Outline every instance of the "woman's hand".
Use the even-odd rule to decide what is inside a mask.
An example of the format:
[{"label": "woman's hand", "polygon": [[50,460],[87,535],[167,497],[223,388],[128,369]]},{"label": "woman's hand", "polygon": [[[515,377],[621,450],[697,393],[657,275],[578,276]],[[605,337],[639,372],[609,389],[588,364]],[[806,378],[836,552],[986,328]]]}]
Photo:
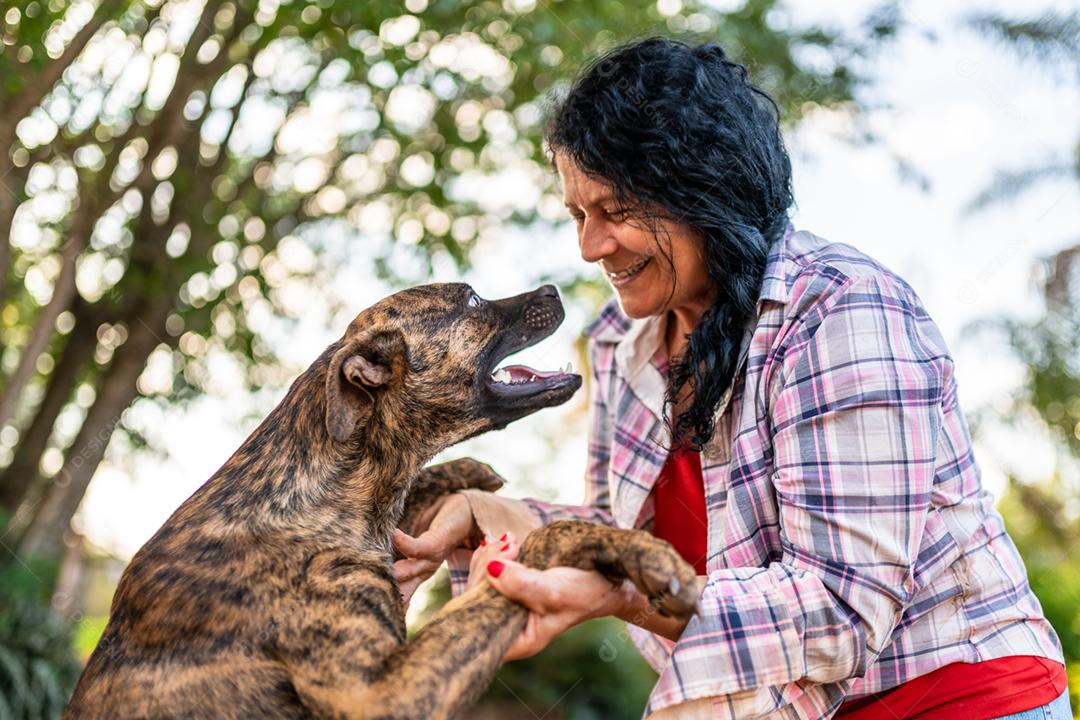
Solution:
[{"label": "woman's hand", "polygon": [[468,539],[478,532],[469,502],[462,494],[451,494],[439,499],[418,519],[417,528],[423,531],[413,537],[396,528],[393,535],[394,546],[406,558],[395,562],[395,572],[404,603],[406,607],[417,587],[433,575],[445,559]]},{"label": "woman's hand", "polygon": [[474,552],[470,568],[469,587],[485,580],[505,596],[522,604],[530,611],[525,628],[504,656],[504,662],[529,657],[541,651],[556,637],[577,624],[596,617],[620,614],[628,602],[627,590],[622,586],[615,585],[596,572],[564,567],[557,567],[542,571],[527,567],[515,561],[519,548],[511,532],[497,540],[486,539],[483,545]]}]

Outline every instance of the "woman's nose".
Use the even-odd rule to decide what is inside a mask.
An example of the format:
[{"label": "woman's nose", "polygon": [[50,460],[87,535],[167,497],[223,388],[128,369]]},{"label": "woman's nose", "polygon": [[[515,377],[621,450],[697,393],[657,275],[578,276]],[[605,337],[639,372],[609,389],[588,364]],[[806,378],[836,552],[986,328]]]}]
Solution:
[{"label": "woman's nose", "polygon": [[586,219],[579,236],[579,246],[582,259],[587,262],[596,262],[614,253],[619,245],[605,223],[599,223]]}]

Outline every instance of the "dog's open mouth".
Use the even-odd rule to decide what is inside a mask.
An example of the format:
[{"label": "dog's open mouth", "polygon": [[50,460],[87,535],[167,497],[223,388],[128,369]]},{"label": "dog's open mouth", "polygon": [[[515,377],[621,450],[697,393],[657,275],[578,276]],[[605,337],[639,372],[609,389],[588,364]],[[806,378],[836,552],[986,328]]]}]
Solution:
[{"label": "dog's open mouth", "polygon": [[571,364],[567,363],[566,368],[555,371],[542,371],[523,365],[509,365],[495,369],[489,378],[488,386],[496,395],[507,398],[531,397],[547,392],[554,392],[577,389],[581,380],[580,376],[573,374]]},{"label": "dog's open mouth", "polygon": [[554,371],[543,371],[519,364],[507,364],[487,374],[483,384],[484,389],[486,414],[500,428],[512,421],[539,409],[559,405],[569,400],[581,386],[583,377],[572,372],[572,367]]},{"label": "dog's open mouth", "polygon": [[479,384],[484,414],[499,428],[534,411],[564,403],[581,387],[583,379],[570,365],[558,370],[539,370],[526,365],[507,363],[507,358],[549,337],[564,319],[564,313],[556,288],[547,284],[534,291],[491,303],[495,315],[502,323],[491,339],[491,345],[481,357],[479,371],[476,380]]}]

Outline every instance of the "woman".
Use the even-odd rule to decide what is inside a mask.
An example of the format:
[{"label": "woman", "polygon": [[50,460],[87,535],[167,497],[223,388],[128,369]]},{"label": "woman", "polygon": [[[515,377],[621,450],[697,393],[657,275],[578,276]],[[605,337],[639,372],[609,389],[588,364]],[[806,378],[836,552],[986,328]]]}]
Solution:
[{"label": "woman", "polygon": [[939,332],[909,285],[857,249],[793,230],[786,217],[792,203],[790,165],[780,134],[775,106],[715,44],[696,47],[669,40],[647,40],[618,49],[586,70],[554,113],[547,137],[578,232],[582,259],[602,266],[617,296],[588,329],[594,388],[587,505],[570,507],[467,493],[446,498],[426,534],[396,538],[407,557],[397,568],[406,592],[469,537],[513,526],[519,536],[534,526],[567,516],[650,530],[673,544],[701,575],[700,615],[684,625],[656,615],[632,587],[613,588],[597,574],[562,568],[539,572],[514,563],[513,536],[475,552],[472,573],[531,609],[530,623],[506,659],[534,654],[565,629],[592,616],[615,615],[628,621],[637,646],[660,674],[646,714],[665,717],[930,717],[1070,717],[1060,645],[1026,582],[1024,567],[981,483],[958,398],[951,357]]}]

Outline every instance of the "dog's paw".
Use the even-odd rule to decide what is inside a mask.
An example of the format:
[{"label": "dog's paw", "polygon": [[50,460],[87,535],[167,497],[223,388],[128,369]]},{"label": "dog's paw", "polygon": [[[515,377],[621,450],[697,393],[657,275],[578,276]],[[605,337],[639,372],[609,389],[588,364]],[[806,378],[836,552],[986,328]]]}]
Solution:
[{"label": "dog's paw", "polygon": [[427,527],[440,499],[457,491],[467,489],[477,489],[490,492],[498,490],[503,484],[503,480],[487,465],[470,458],[463,458],[423,468],[414,479],[409,490],[398,526],[402,530],[411,535]]},{"label": "dog's paw", "polygon": [[504,480],[488,465],[472,458],[461,458],[425,468],[426,481],[432,488],[436,488],[443,493],[448,493],[464,489],[477,489],[489,492],[495,492],[505,484]]},{"label": "dog's paw", "polygon": [[624,559],[624,566],[629,578],[641,592],[647,596],[651,605],[661,615],[667,617],[688,618],[696,612],[700,590],[696,571],[670,544],[645,533],[635,534],[633,545],[627,549],[630,556]]},{"label": "dog's paw", "polygon": [[530,532],[523,546],[518,560],[532,567],[542,568],[565,566],[597,571],[614,582],[627,578],[646,596],[660,615],[687,618],[696,611],[699,590],[696,572],[669,543],[641,530],[618,529],[577,520],[562,520]]},{"label": "dog's paw", "polygon": [[505,480],[500,476],[487,464],[471,458],[464,458],[446,463],[453,466],[453,472],[463,484],[460,489],[472,488],[490,492],[495,492],[505,485]]}]

